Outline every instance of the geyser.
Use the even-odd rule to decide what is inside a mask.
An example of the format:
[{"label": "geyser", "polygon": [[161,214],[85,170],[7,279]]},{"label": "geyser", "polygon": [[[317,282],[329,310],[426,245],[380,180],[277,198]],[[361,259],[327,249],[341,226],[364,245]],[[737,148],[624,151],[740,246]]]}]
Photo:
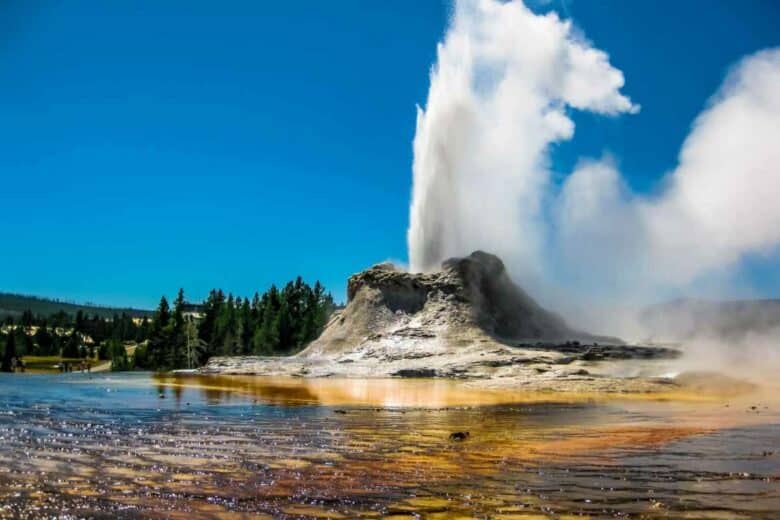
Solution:
[{"label": "geyser", "polygon": [[425,109],[418,108],[413,167],[414,183],[408,239],[411,271],[434,270],[444,259],[481,249],[496,253],[526,273],[539,264],[542,241],[542,200],[549,184],[544,155],[549,144],[572,137],[574,126],[566,111],[569,107],[606,114],[638,111],[638,107],[618,91],[624,84],[623,74],[609,64],[607,55],[574,36],[570,22],[559,19],[556,14],[537,16],[520,2],[502,3],[491,0],[457,2],[450,27],[437,52],[437,61],[430,74],[430,88]]},{"label": "geyser", "polygon": [[596,299],[603,304],[641,304],[694,288],[713,295],[712,287],[728,287],[729,275],[747,253],[775,254],[780,240],[780,146],[780,49],[765,50],[743,58],[731,71],[719,90],[696,120],[681,149],[678,166],[665,177],[664,188],[652,196],[633,194],[610,159],[586,159],[560,183],[553,183],[549,157],[550,145],[574,137],[573,109],[611,116],[636,112],[640,108],[621,92],[624,74],[609,63],[608,55],[578,36],[571,23],[552,13],[539,16],[518,1],[506,3],[490,0],[459,0],[430,74],[430,87],[425,108],[419,108],[414,143],[413,188],[408,235],[410,270],[421,273],[437,268],[442,260],[480,249],[499,254],[515,278],[559,308]]}]

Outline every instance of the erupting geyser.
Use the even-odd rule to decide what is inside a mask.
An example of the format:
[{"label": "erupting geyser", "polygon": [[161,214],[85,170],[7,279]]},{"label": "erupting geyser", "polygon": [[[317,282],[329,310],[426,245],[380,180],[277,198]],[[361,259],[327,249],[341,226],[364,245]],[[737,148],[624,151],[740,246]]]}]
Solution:
[{"label": "erupting geyser", "polygon": [[414,182],[408,238],[411,271],[426,271],[437,268],[444,259],[482,249],[496,253],[527,273],[537,263],[542,241],[541,202],[548,183],[544,152],[551,143],[572,137],[574,126],[566,112],[569,107],[606,114],[638,111],[638,107],[618,91],[624,84],[623,74],[609,64],[607,55],[574,37],[570,22],[560,20],[555,14],[537,16],[520,2],[502,3],[491,0],[457,2],[452,22],[443,42],[438,47],[437,62],[430,74],[430,88],[425,109],[419,108],[414,149]]},{"label": "erupting geyser", "polygon": [[780,239],[780,173],[780,146],[780,49],[767,49],[748,56],[733,66],[723,84],[696,120],[680,151],[678,165],[668,173],[662,188],[652,195],[632,193],[612,160],[604,158],[583,159],[572,172],[552,173],[550,145],[574,137],[573,111],[587,111],[606,116],[636,113],[640,108],[621,92],[624,74],[610,63],[608,55],[590,44],[571,24],[554,13],[538,15],[518,1],[458,0],[430,76],[430,86],[425,108],[418,108],[413,167],[413,188],[408,235],[410,271],[423,273],[437,268],[444,259],[478,250],[490,251],[505,260],[509,271],[537,294],[566,294],[566,301],[601,299],[610,304],[647,303],[674,292],[726,285],[746,254],[776,252]]}]

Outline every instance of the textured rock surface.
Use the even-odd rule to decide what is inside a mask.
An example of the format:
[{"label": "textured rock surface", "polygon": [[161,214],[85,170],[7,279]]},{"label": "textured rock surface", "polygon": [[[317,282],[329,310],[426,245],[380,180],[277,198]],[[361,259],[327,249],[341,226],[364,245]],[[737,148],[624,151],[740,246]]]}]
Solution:
[{"label": "textured rock surface", "polygon": [[481,340],[502,343],[523,342],[563,342],[568,340],[593,341],[593,336],[569,329],[560,317],[542,308],[510,279],[501,260],[497,256],[477,251],[466,257],[447,260],[436,273],[416,274],[398,270],[391,264],[379,264],[351,277],[348,283],[348,306],[332,319],[322,334],[302,355],[306,357],[332,356],[363,348],[382,347],[392,348],[401,342],[408,346],[407,350],[424,351],[427,345],[431,352],[460,347]]}]

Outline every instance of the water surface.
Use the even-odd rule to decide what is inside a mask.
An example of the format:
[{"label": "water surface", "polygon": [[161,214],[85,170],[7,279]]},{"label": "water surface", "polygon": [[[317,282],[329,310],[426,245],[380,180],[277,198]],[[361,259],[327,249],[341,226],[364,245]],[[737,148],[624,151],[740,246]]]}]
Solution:
[{"label": "water surface", "polygon": [[[144,374],[0,375],[0,517],[85,516],[96,518],[341,518],[364,517],[419,518],[564,518],[568,516],[612,517],[775,518],[780,514],[780,409],[771,393],[728,399],[694,395],[662,396],[664,400],[545,394],[470,389],[450,381],[360,380],[315,380],[239,377],[175,377]],[[459,443],[448,438],[454,431],[469,431],[468,439]]]}]

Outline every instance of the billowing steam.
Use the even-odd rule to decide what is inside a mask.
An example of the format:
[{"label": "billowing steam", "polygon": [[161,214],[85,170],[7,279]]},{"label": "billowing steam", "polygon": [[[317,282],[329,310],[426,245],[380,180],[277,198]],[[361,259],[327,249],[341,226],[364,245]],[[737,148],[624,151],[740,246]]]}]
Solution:
[{"label": "billowing steam", "polygon": [[450,27],[443,42],[438,47],[437,62],[431,73],[429,94],[425,110],[419,108],[414,150],[414,188],[408,237],[410,266],[414,272],[436,268],[443,259],[481,248],[493,252],[508,261],[515,273],[538,274],[544,241],[543,204],[550,190],[546,154],[549,144],[572,137],[575,125],[565,112],[571,108],[613,115],[640,109],[618,91],[624,84],[623,74],[609,64],[607,55],[575,37],[570,24],[554,15],[536,16],[520,2],[506,4],[491,0],[457,2]]},{"label": "billowing steam", "polygon": [[[633,196],[622,184],[620,175],[609,161],[587,162],[568,178],[558,199],[556,240],[564,258],[579,256],[577,268],[588,271],[595,279],[608,280],[615,265],[600,260],[594,251],[617,253],[620,267],[634,274],[625,279],[628,285],[623,291],[640,289],[645,294],[654,287],[667,285],[684,286],[703,276],[735,265],[745,253],[768,251],[780,242],[780,145],[780,49],[757,53],[742,60],[731,72],[709,106],[696,120],[682,147],[677,168],[669,174],[665,191],[659,197],[648,199]],[[578,255],[577,243],[587,244],[585,257]]]},{"label": "billowing steam", "polygon": [[608,55],[581,38],[568,22],[553,14],[537,15],[519,2],[504,3],[493,0],[460,0],[456,4],[450,26],[438,50],[425,109],[419,109],[414,145],[413,190],[408,236],[410,268],[415,271],[431,270],[445,258],[483,249],[500,255],[521,284],[553,294],[560,289],[578,296],[597,294],[615,301],[651,301],[666,288],[683,288],[735,266],[745,254],[772,251],[780,240],[780,49],[767,50],[748,56],[734,66],[704,112],[698,116],[681,149],[678,167],[667,175],[661,192],[651,197],[631,193],[610,158],[583,159],[561,185],[554,185],[549,165],[550,145],[574,137],[574,124],[568,114],[575,109],[611,116],[635,113],[640,108],[623,93],[624,75],[609,63]]}]

